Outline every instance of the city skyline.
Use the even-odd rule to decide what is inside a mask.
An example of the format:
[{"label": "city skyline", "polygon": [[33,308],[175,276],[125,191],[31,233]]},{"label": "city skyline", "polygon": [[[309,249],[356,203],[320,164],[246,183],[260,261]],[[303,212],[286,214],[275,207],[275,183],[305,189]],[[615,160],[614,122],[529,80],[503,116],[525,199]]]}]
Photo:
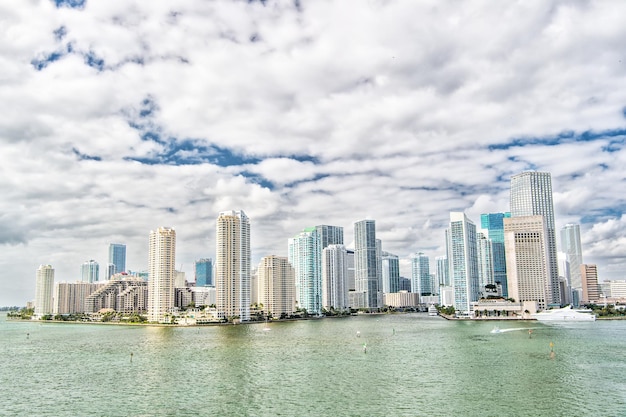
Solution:
[{"label": "city skyline", "polygon": [[451,212],[464,212],[478,226],[481,214],[509,211],[509,177],[529,169],[552,173],[556,232],[567,224],[579,224],[584,261],[598,266],[599,280],[626,279],[626,181],[622,181],[626,134],[626,62],[620,49],[626,30],[619,17],[626,12],[626,4],[599,2],[480,3],[385,1],[355,2],[230,1],[170,3],[150,2],[107,3],[60,0],[1,5],[7,29],[0,34],[4,75],[0,88],[3,118],[0,122],[0,189],[4,197],[0,203],[0,305],[21,305],[35,296],[33,273],[39,265],[53,265],[57,281],[79,281],[80,264],[92,258],[99,263],[101,280],[107,273],[107,244],[125,243],[127,270],[146,270],[148,247],[144,234],[159,225],[171,225],[178,233],[176,268],[193,277],[194,260],[215,256],[215,214],[232,208],[244,209],[252,221],[251,248],[253,266],[267,255],[287,256],[286,239],[309,225],[334,223],[345,228],[344,245],[354,247],[353,221],[366,218],[376,220],[376,237],[382,240],[384,251],[399,255],[401,276],[410,277],[410,253],[423,252],[433,260],[445,254],[444,232]]}]

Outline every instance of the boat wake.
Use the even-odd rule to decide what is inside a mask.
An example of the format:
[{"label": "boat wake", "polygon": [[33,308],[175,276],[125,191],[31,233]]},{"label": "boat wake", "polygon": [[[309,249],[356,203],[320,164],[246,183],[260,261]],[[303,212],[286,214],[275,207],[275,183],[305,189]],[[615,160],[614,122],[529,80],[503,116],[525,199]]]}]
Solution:
[{"label": "boat wake", "polygon": [[533,328],[513,328],[501,329],[497,327],[493,327],[495,328],[491,330],[490,333],[494,334],[499,333],[503,333],[517,331],[524,331],[533,330]]}]

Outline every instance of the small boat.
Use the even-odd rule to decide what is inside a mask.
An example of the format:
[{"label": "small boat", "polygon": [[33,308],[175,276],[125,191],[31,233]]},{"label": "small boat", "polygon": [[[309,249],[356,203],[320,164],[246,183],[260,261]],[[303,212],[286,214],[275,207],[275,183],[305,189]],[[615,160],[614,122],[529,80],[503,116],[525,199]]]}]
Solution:
[{"label": "small boat", "polygon": [[428,315],[431,316],[437,316],[438,314],[437,308],[436,308],[434,304],[431,304],[428,309]]},{"label": "small boat", "polygon": [[538,321],[566,321],[570,322],[575,321],[596,321],[596,315],[592,314],[591,310],[585,309],[575,309],[570,305],[567,306],[562,308],[556,309],[544,310],[538,313],[533,314],[530,316]]}]

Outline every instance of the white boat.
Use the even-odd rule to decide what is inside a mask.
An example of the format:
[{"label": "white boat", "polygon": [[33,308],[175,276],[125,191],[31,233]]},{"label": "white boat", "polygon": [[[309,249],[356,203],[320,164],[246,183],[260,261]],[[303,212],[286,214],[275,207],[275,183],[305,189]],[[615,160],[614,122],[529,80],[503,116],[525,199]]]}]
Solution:
[{"label": "white boat", "polygon": [[429,316],[437,316],[438,314],[437,308],[433,305],[435,304],[431,304],[428,309],[428,312]]},{"label": "white boat", "polygon": [[593,314],[591,314],[591,310],[585,309],[574,309],[570,305],[562,308],[546,310],[531,315],[531,317],[539,321],[595,321],[597,317]]}]

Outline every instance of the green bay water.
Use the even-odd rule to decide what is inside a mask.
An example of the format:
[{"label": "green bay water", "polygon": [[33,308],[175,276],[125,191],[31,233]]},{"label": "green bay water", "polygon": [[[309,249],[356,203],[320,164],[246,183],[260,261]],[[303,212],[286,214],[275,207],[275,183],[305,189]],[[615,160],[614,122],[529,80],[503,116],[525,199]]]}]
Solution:
[{"label": "green bay water", "polygon": [[[452,321],[420,314],[376,315],[277,323],[255,324],[204,327],[166,327],[24,322],[13,322],[0,315],[0,415],[5,416],[592,416],[626,416],[626,321],[604,321],[550,325],[533,322],[498,322]],[[490,333],[496,324],[504,333]],[[551,359],[551,341],[555,355]]]}]

